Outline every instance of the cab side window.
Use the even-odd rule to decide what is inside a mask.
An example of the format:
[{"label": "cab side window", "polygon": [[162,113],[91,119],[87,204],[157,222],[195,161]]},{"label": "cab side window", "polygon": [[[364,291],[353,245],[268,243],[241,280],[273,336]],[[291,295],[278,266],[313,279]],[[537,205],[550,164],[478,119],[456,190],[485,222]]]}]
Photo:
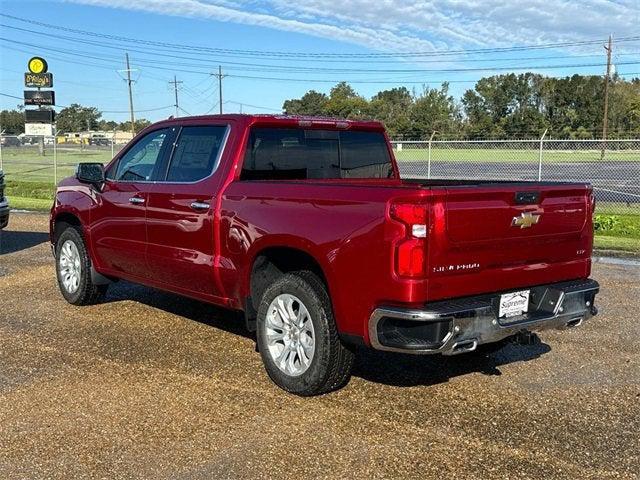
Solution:
[{"label": "cab side window", "polygon": [[149,133],[136,142],[119,160],[116,168],[109,171],[107,177],[109,180],[130,182],[143,181],[149,181],[153,179],[155,170],[161,162],[162,154],[166,148],[171,129],[161,129]]}]

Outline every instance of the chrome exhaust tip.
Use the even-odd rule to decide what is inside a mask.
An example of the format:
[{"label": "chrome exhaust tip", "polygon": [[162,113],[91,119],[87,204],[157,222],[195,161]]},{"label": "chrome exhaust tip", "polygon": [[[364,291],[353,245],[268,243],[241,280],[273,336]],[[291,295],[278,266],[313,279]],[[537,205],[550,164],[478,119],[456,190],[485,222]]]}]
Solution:
[{"label": "chrome exhaust tip", "polygon": [[470,340],[466,340],[455,342],[452,346],[450,351],[450,355],[454,355],[469,352],[475,351],[479,343],[475,338]]},{"label": "chrome exhaust tip", "polygon": [[584,317],[582,316],[578,316],[580,317],[575,317],[570,320],[566,323],[566,327],[571,328],[577,327],[581,325],[584,321]]}]

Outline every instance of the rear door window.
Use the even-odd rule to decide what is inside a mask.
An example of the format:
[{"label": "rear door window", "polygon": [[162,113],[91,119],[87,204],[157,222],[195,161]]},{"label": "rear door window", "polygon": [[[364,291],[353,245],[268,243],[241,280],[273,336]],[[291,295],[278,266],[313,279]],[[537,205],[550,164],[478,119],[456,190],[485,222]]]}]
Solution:
[{"label": "rear door window", "polygon": [[227,129],[227,126],[189,126],[183,127],[175,144],[174,151],[167,170],[166,181],[173,182],[195,182],[203,179],[211,175],[217,166]]},{"label": "rear door window", "polygon": [[333,178],[390,178],[394,173],[384,134],[379,132],[326,130],[282,128],[252,128],[247,146],[241,179],[310,179]]}]

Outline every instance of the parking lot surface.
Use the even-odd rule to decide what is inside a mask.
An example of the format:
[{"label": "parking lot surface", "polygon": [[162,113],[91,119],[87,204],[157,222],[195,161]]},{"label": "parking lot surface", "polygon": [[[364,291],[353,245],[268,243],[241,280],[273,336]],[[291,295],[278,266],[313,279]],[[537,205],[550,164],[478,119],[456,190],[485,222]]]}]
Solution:
[{"label": "parking lot surface", "polygon": [[174,479],[265,478],[637,478],[640,471],[640,266],[597,262],[593,274],[603,287],[597,301],[601,313],[577,330],[541,332],[541,344],[508,346],[489,357],[417,357],[360,350],[353,378],[345,389],[320,397],[303,399],[284,393],[268,381],[252,339],[236,316],[221,309],[124,282],[112,286],[104,304],[79,308],[66,304],[58,291],[46,232],[47,216],[13,213],[8,229],[0,234],[0,478],[170,478]]}]

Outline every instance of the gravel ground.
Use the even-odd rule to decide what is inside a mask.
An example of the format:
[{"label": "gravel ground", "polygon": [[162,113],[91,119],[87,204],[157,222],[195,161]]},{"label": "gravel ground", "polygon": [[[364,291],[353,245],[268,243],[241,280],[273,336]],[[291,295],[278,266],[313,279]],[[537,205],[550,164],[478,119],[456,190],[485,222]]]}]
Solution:
[{"label": "gravel ground", "polygon": [[484,360],[462,356],[449,358],[416,357],[360,351],[352,382],[342,391],[308,400],[285,394],[268,380],[251,339],[234,316],[220,309],[123,282],[111,287],[106,303],[81,309],[65,303],[57,289],[46,233],[47,216],[32,214],[13,214],[8,230],[0,234],[0,478],[217,478],[399,478],[414,477],[497,478],[638,478],[640,467],[640,326],[637,315],[640,305],[640,267],[596,262],[593,276],[601,282],[600,315],[576,330],[542,332],[540,344],[528,346],[510,345]]}]

